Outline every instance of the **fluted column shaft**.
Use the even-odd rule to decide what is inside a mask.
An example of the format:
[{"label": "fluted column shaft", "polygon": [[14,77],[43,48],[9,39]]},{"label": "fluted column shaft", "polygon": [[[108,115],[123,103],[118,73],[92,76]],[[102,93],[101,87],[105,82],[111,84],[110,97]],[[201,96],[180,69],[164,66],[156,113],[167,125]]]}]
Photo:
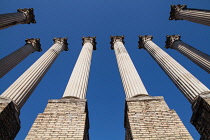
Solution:
[{"label": "fluted column shaft", "polygon": [[26,44],[22,47],[12,53],[1,59],[0,60],[0,78],[1,78],[17,65],[33,52],[38,51],[40,52],[41,51],[41,47],[40,47],[41,45],[39,39],[26,39]]},{"label": "fluted column shaft", "polygon": [[186,20],[197,23],[205,25],[210,26],[210,10],[205,10],[197,9],[185,8],[188,6],[184,5],[171,5],[171,10],[172,8],[171,13],[170,20],[174,20],[172,19],[179,20]]},{"label": "fluted column shaft", "polygon": [[61,52],[67,48],[67,46],[64,42],[64,39],[66,42],[66,38],[56,38],[55,40],[55,44],[39,58],[36,62],[21,75],[7,90],[3,92],[1,96],[4,97],[11,98],[20,110],[32,93],[35,89],[44,76],[45,74],[56,59],[57,57],[60,53]]},{"label": "fluted column shaft", "polygon": [[95,38],[93,37],[86,37],[82,39],[84,40],[83,46],[78,58],[71,75],[65,90],[63,97],[76,97],[81,99],[85,99],[88,85],[88,82],[90,70],[91,61],[92,57],[92,53],[95,48]]},{"label": "fluted column shaft", "polygon": [[[111,43],[115,52],[116,57],[119,70],[123,85],[126,96],[126,98],[131,98],[140,95],[148,95],[148,94],[145,88],[137,71],[126,49],[124,45],[122,40],[123,38],[119,36],[116,36],[114,37],[112,37],[112,41]],[[118,39],[118,37],[122,38],[120,39]]]},{"label": "fluted column shaft", "polygon": [[143,48],[147,50],[148,52],[159,65],[165,72],[186,97],[190,102],[191,103],[193,103],[198,95],[208,91],[210,90],[196,78],[182,66],[170,56],[160,48],[154,43],[151,41],[152,37],[150,36],[140,36],[140,42],[139,40],[140,45],[139,48]]},{"label": "fluted column shaft", "polygon": [[36,22],[34,18],[35,17],[33,13],[33,8],[28,9],[24,8],[26,9],[18,9],[16,13],[0,14],[0,30],[6,28],[19,24],[25,24],[36,23]]},{"label": "fluted column shaft", "polygon": [[175,49],[176,50],[183,54],[185,56],[196,64],[207,72],[210,73],[210,56],[208,54],[204,53],[199,50],[198,50],[195,48],[185,43],[180,40],[180,35],[178,39],[173,39],[175,35],[170,35],[172,36],[167,36],[166,47],[167,48]]}]

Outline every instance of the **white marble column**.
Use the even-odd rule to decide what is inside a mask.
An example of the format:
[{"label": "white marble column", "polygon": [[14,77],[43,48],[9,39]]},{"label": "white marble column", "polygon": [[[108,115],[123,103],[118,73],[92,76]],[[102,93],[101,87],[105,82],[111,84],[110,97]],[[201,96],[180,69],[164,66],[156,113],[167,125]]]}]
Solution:
[{"label": "white marble column", "polygon": [[174,49],[180,52],[181,53],[193,62],[203,69],[207,72],[210,73],[210,56],[208,54],[204,53],[189,45],[185,43],[180,40],[181,36],[179,35],[167,35],[166,38],[166,44],[165,48],[169,48]]},{"label": "white marble column", "polygon": [[209,89],[196,78],[182,66],[170,56],[160,48],[154,43],[152,41],[153,36],[139,36],[139,48],[143,48],[147,50],[148,52],[159,65],[165,72],[170,78],[174,83],[191,103],[193,103],[194,100],[195,102],[196,97],[201,94],[209,91]]},{"label": "white marble column", "polygon": [[169,20],[186,20],[197,23],[205,25],[210,26],[210,10],[206,10],[198,9],[187,8],[187,5],[182,5],[178,4],[180,5],[171,5],[171,10]]},{"label": "white marble column", "polygon": [[9,88],[2,93],[1,97],[4,97],[12,99],[13,101],[18,107],[20,110],[25,103],[35,89],[46,73],[50,67],[56,59],[59,54],[64,50],[68,51],[67,42],[67,38],[54,38],[54,45],[47,51],[30,67],[12,84]]},{"label": "white marble column", "polygon": [[0,78],[1,78],[5,75],[12,69],[22,61],[28,56],[32,53],[36,51],[42,51],[41,47],[40,40],[39,38],[35,39],[31,38],[33,39],[26,39],[26,44],[22,47],[15,51],[5,57],[1,59],[0,60]]},{"label": "white marble column", "polygon": [[139,95],[148,95],[148,94],[145,88],[137,71],[126,49],[124,45],[124,36],[111,36],[111,41],[110,43],[112,44],[111,49],[114,49],[116,57],[119,70],[123,85],[126,96],[126,98],[130,98],[135,97]]},{"label": "white marble column", "polygon": [[23,8],[25,9],[18,9],[16,13],[0,14],[0,30],[6,28],[19,24],[25,24],[36,23],[34,14],[33,9],[34,8],[28,8],[30,9]]},{"label": "white marble column", "polygon": [[96,37],[84,37],[82,38],[83,42],[83,46],[78,58],[71,75],[67,85],[65,91],[63,95],[63,98],[70,97],[75,97],[81,99],[85,99],[88,85],[88,81],[89,77],[90,69],[92,54],[93,50],[96,50],[96,41],[95,43]]}]

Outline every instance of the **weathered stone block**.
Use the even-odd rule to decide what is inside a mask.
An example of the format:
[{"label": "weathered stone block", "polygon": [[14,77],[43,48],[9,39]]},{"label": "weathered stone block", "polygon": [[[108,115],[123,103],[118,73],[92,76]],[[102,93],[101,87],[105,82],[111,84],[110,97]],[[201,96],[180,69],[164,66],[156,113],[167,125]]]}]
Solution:
[{"label": "weathered stone block", "polygon": [[195,127],[200,134],[201,136],[200,140],[206,140],[210,139],[210,126],[209,128],[210,120],[210,93],[206,93],[199,96],[192,105],[193,114],[191,118],[191,122]]},{"label": "weathered stone block", "polygon": [[44,113],[40,113],[35,121],[26,138],[26,140],[43,139],[50,139],[54,138],[61,139],[84,140],[89,140],[89,122],[87,104],[85,99],[63,98],[62,99],[54,100],[49,100],[47,106],[44,111]]},{"label": "weathered stone block", "polygon": [[175,139],[188,139],[192,140],[193,139],[187,130],[174,110],[170,110],[169,108],[162,97],[138,96],[140,97],[138,97],[126,99],[125,110],[125,121],[124,123],[126,131],[126,140],[130,140],[151,139],[162,139],[166,140],[166,139],[170,140]]},{"label": "weathered stone block", "polygon": [[16,136],[20,129],[19,111],[18,110],[15,106],[15,105],[12,100],[0,97],[0,140],[13,140]]}]

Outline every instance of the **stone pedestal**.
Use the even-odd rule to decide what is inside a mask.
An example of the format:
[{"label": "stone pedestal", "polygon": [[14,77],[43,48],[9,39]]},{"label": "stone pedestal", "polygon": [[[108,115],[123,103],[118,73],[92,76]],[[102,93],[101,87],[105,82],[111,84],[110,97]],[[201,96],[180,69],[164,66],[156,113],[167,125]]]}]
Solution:
[{"label": "stone pedestal", "polygon": [[15,105],[12,101],[12,100],[5,98],[0,97],[0,140],[14,140],[15,136],[16,136],[20,129],[19,111],[17,110]]},{"label": "stone pedestal", "polygon": [[192,105],[193,114],[191,120],[191,122],[195,127],[200,134],[201,136],[200,140],[206,140],[210,139],[210,126],[209,128],[210,120],[210,92],[209,92],[205,94],[201,94],[195,101]]},{"label": "stone pedestal", "polygon": [[125,121],[124,123],[126,131],[126,140],[132,140],[153,139],[159,139],[166,140],[177,139],[188,139],[192,140],[193,139],[186,128],[185,127],[177,114],[174,110],[170,110],[163,98],[162,96],[157,97],[145,96],[144,95],[138,97],[126,99],[125,110]]},{"label": "stone pedestal", "polygon": [[87,104],[85,99],[67,98],[63,98],[61,99],[53,100],[49,100],[46,108],[44,111],[44,113],[40,113],[36,119],[25,140],[43,139],[58,140],[58,139],[79,140],[89,140],[89,132],[88,134],[89,126],[89,122],[88,115]]}]

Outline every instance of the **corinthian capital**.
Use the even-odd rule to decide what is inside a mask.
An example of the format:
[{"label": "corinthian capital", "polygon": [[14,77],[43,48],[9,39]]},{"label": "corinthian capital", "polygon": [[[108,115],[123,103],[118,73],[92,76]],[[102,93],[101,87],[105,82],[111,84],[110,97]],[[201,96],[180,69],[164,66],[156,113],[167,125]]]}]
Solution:
[{"label": "corinthian capital", "polygon": [[64,50],[66,51],[70,50],[68,48],[67,38],[68,39],[67,37],[62,38],[58,37],[60,38],[55,38],[53,39],[54,43],[58,43],[64,45]]},{"label": "corinthian capital", "polygon": [[111,43],[111,49],[114,49],[114,43],[118,41],[124,43],[122,44],[126,43],[124,41],[124,36],[123,35],[121,36],[110,36],[111,40],[110,45]]},{"label": "corinthian capital", "polygon": [[187,5],[183,5],[177,4],[179,5],[171,5],[171,10],[169,20],[183,20],[181,19],[180,19],[178,15],[180,11],[187,8]]},{"label": "corinthian capital", "polygon": [[172,48],[172,46],[175,41],[180,40],[181,36],[179,35],[166,35],[166,39],[165,44],[166,42],[165,48],[166,48],[169,49],[167,48]]},{"label": "corinthian capital", "polygon": [[29,24],[32,23],[36,23],[34,12],[33,8],[28,8],[30,9],[23,8],[25,9],[19,9],[16,11],[23,13],[25,15],[26,19],[23,23],[22,21],[22,24],[27,24],[25,23]]},{"label": "corinthian capital", "polygon": [[31,44],[33,47],[35,51],[41,52],[42,51],[40,41],[40,40],[38,37],[37,39],[31,38],[32,39],[27,39],[25,40],[26,44]]},{"label": "corinthian capital", "polygon": [[96,41],[96,37],[95,36],[93,37],[82,37],[83,42],[82,45],[84,45],[86,43],[91,43],[93,46],[93,50],[96,50],[96,43],[97,45]]},{"label": "corinthian capital", "polygon": [[148,35],[142,36],[140,34],[139,38],[139,42],[138,40],[139,45],[138,48],[140,49],[144,48],[144,45],[145,41],[150,41],[154,38],[153,37],[152,35]]}]

